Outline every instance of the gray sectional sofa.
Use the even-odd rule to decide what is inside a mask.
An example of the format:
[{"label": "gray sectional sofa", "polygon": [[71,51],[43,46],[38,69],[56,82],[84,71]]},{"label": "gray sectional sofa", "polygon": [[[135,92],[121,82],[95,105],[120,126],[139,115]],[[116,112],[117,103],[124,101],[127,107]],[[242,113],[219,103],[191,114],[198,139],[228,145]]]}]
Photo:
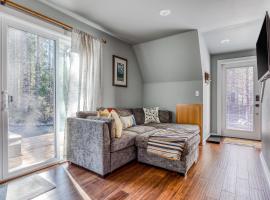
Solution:
[{"label": "gray sectional sofa", "polygon": [[[198,126],[194,125],[181,125],[172,123],[172,113],[169,111],[159,111],[160,124],[151,123],[149,124],[143,124],[144,120],[144,114],[141,108],[135,109],[118,109],[117,111],[120,116],[134,115],[137,125],[123,130],[121,138],[115,138],[114,127],[114,119],[93,117],[87,117],[87,115],[80,113],[75,117],[67,119],[67,159],[74,164],[81,166],[98,174],[103,176],[113,171],[131,161],[137,158],[139,162],[141,162],[185,174],[197,159],[198,158],[199,132]],[[184,129],[182,128],[188,129],[194,133],[192,138],[187,143],[187,147],[181,160],[173,161],[154,155],[148,155],[146,151],[147,141],[152,131],[156,129]]]}]

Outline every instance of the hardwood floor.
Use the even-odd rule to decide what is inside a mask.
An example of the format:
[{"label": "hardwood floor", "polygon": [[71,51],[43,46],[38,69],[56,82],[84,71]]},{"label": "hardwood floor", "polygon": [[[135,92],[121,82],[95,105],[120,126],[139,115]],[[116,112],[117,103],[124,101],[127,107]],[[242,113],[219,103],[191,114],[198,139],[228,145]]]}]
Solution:
[{"label": "hardwood floor", "polygon": [[41,175],[56,184],[56,189],[48,192],[35,199],[63,199],[67,200],[76,199],[105,199],[110,200],[135,199],[164,200],[175,199],[182,200],[193,199],[191,200],[207,199],[211,200],[218,199],[222,200],[239,199],[247,200],[270,199],[270,192],[266,181],[264,175],[259,156],[260,151],[254,148],[229,144],[207,144],[200,148],[200,158],[196,165],[193,165],[186,178],[176,173],[135,162],[133,162],[117,170],[105,178],[101,178],[93,173],[74,165],[66,165],[58,166],[41,173]]}]

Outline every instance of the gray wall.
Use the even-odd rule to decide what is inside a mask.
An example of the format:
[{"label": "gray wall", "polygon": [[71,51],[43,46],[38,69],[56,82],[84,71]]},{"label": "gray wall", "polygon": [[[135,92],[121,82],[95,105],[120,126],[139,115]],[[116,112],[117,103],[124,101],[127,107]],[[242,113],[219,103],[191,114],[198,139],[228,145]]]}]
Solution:
[{"label": "gray wall", "polygon": [[270,80],[269,78],[266,82],[265,88],[263,101],[262,104],[262,150],[263,156],[267,164],[269,169],[270,169],[270,122],[269,124],[270,120]]},{"label": "gray wall", "polygon": [[[196,103],[201,103],[203,102],[202,89],[202,81],[180,81],[178,82],[172,82],[150,83],[145,83],[144,85],[143,100],[144,106],[159,106],[160,108],[169,110],[175,112],[173,117],[175,120],[175,116],[176,104],[187,103],[187,104]],[[194,93],[197,89],[199,91],[201,95],[197,98]]]},{"label": "gray wall", "polygon": [[191,31],[183,33],[140,44],[134,46],[135,51],[141,70],[144,82],[146,83],[163,82],[181,81],[200,80],[202,79],[201,72],[201,67],[198,31]]},{"label": "gray wall", "polygon": [[[103,56],[104,71],[103,75],[104,81],[103,80],[104,87],[103,98],[104,96],[103,106],[115,107],[134,107],[142,105],[142,92],[143,88],[142,79],[139,67],[132,46],[113,37],[88,25],[81,22],[47,6],[35,0],[15,0],[19,3],[42,13],[48,16],[59,20],[78,29],[82,30],[98,38],[105,38],[108,44],[104,45]],[[112,86],[112,55],[117,55],[128,59],[128,88],[116,87]]]},{"label": "gray wall", "polygon": [[252,56],[254,56],[256,55],[256,51],[254,50],[245,50],[247,51],[242,51],[230,53],[213,55],[211,57],[211,80],[212,78],[211,85],[211,131],[215,133],[216,131],[217,133],[217,61],[219,60],[236,58]]},{"label": "gray wall", "polygon": [[[134,46],[135,52],[140,65],[141,70],[144,82],[143,91],[143,102],[144,106],[159,106],[160,108],[167,109],[175,113],[176,105],[178,103],[203,103],[202,78],[202,74],[200,53],[198,33],[197,31],[191,31],[189,32],[183,33],[140,44]],[[196,89],[200,92],[200,96],[196,98],[195,93]]]}]

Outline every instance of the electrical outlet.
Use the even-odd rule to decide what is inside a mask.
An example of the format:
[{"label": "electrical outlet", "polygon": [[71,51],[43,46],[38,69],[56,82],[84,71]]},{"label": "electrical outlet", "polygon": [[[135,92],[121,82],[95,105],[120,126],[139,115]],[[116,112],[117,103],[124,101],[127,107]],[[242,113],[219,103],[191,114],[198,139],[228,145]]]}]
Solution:
[{"label": "electrical outlet", "polygon": [[196,92],[195,90],[195,95],[197,98],[200,94],[198,90]]}]

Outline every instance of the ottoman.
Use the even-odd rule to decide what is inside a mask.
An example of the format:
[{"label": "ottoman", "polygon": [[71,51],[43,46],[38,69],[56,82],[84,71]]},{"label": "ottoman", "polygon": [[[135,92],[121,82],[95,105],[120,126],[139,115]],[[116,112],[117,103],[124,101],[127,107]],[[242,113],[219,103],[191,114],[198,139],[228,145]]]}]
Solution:
[{"label": "ottoman", "polygon": [[147,146],[148,138],[150,137],[151,133],[144,133],[142,134],[137,136],[136,139],[137,153],[137,157],[138,161],[147,164],[162,168],[180,173],[184,175],[186,175],[188,171],[194,163],[196,163],[198,158],[198,154],[199,148],[200,138],[199,134],[195,134],[194,137],[189,140],[188,143],[186,150],[183,153],[180,160],[171,160],[164,158],[161,157],[157,155],[147,153]]}]

